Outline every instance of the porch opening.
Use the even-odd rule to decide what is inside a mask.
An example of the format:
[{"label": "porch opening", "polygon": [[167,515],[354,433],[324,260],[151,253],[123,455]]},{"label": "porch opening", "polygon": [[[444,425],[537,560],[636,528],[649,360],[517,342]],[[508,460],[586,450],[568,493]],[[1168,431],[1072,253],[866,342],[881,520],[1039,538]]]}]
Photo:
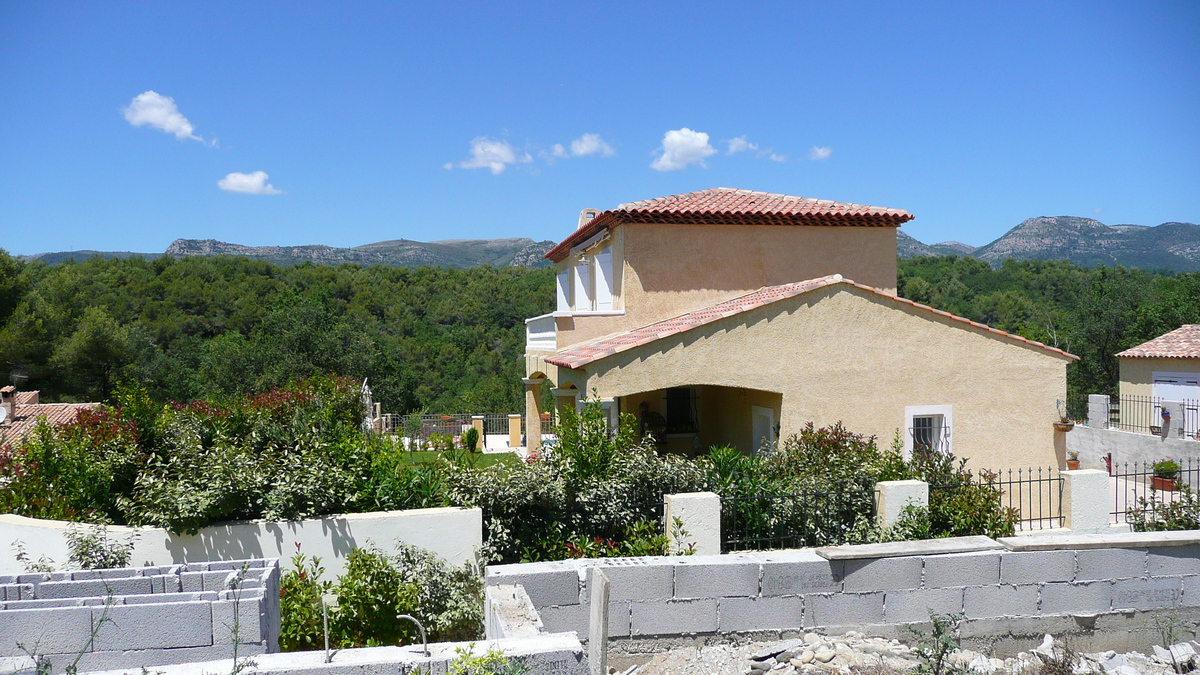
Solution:
[{"label": "porch opening", "polygon": [[783,394],[755,389],[709,385],[694,385],[659,389],[618,397],[619,412],[634,416],[642,436],[652,438],[660,451],[689,456],[702,455],[712,447],[725,445],[734,447],[750,455],[773,447],[777,439]]}]

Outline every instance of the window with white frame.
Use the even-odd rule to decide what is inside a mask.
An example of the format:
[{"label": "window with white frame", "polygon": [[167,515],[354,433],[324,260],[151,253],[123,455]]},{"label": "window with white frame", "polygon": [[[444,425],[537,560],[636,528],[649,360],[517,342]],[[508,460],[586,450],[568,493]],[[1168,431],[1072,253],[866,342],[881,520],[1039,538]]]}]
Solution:
[{"label": "window with white frame", "polygon": [[591,259],[586,256],[581,256],[574,268],[574,295],[573,310],[579,312],[585,312],[593,310],[593,285]]},{"label": "window with white frame", "polygon": [[572,307],[572,267],[566,267],[558,271],[557,276],[557,310],[561,312],[569,312]]},{"label": "window with white frame", "polygon": [[911,458],[914,450],[930,451],[942,454],[952,454],[952,424],[953,410],[951,405],[932,405],[930,406],[910,406],[905,408],[906,428],[904,432],[904,448],[906,457]]},{"label": "window with white frame", "polygon": [[611,247],[605,247],[595,254],[594,259],[595,310],[600,311],[608,311],[614,309],[613,259]]}]

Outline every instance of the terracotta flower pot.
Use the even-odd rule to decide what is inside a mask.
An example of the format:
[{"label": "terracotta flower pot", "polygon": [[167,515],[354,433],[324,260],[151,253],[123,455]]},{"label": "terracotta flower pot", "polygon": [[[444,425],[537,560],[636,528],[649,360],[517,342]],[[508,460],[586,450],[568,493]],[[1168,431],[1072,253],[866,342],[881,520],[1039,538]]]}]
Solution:
[{"label": "terracotta flower pot", "polygon": [[1080,467],[1080,460],[1066,460],[1066,465],[1068,470],[1078,470]]},{"label": "terracotta flower pot", "polygon": [[1167,478],[1156,476],[1151,477],[1151,487],[1156,490],[1173,492],[1177,490],[1178,479],[1174,478]]},{"label": "terracotta flower pot", "polygon": [[1055,431],[1066,432],[1072,430],[1074,426],[1074,422],[1054,422],[1053,424]]}]

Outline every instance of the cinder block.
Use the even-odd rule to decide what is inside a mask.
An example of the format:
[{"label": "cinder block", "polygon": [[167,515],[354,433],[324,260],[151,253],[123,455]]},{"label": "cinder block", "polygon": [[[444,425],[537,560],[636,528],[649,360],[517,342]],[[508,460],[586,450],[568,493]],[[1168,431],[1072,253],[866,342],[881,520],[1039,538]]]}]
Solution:
[{"label": "cinder block", "polygon": [[1059,550],[1057,551],[1037,551],[1001,552],[1000,582],[1005,584],[1018,585],[1072,581],[1075,577],[1075,550]]},{"label": "cinder block", "polygon": [[204,591],[204,576],[205,572],[194,572],[188,571],[180,574],[180,587],[182,592],[197,592]]},{"label": "cinder block", "polygon": [[157,593],[148,595],[125,596],[121,598],[126,605],[197,602],[211,602],[220,599],[218,592],[201,592],[197,593],[183,593],[161,594]]},{"label": "cinder block", "polygon": [[1182,577],[1164,577],[1152,579],[1133,579],[1114,581],[1112,608],[1116,610],[1125,609],[1164,609],[1177,607],[1182,593],[1181,584]]},{"label": "cinder block", "polygon": [[246,566],[248,571],[258,569],[263,569],[269,566],[269,563],[278,559],[245,559],[247,560],[224,561],[211,561],[207,563],[207,571],[228,571],[239,570]]},{"label": "cinder block", "polygon": [[[586,639],[589,631],[589,605],[577,605],[550,606],[537,610],[546,633],[575,631],[581,639]],[[609,637],[624,637],[629,635],[630,625],[630,603],[626,601],[609,604]]]},{"label": "cinder block", "polygon": [[231,580],[230,575],[235,574],[233,570],[221,570],[217,571],[202,572],[203,590],[208,591],[221,591],[230,589]]},{"label": "cinder block", "polygon": [[519,585],[523,586],[532,603],[539,608],[544,606],[580,604],[580,587],[578,573],[573,569],[558,569],[560,570],[528,574],[507,574],[500,577],[488,575],[487,584],[499,583]]},{"label": "cinder block", "polygon": [[[610,580],[610,601],[633,601],[666,600],[674,596],[674,566],[672,560],[638,559],[617,559],[599,566]],[[623,563],[627,560],[636,562]]]},{"label": "cinder block", "polygon": [[121,579],[130,577],[143,576],[138,568],[111,568],[98,570],[101,579]]},{"label": "cinder block", "polygon": [[1112,581],[1092,581],[1077,583],[1048,583],[1041,586],[1041,614],[1095,614],[1109,611],[1111,607]]},{"label": "cinder block", "polygon": [[17,575],[16,582],[20,584],[39,584],[43,582],[50,581],[52,577],[47,573],[31,573],[27,574]]},{"label": "cinder block", "polygon": [[889,591],[884,594],[885,618],[886,623],[915,623],[929,620],[931,611],[938,614],[961,613],[963,605],[963,588],[936,588]]},{"label": "cinder block", "polygon": [[1189,607],[1200,606],[1200,576],[1190,576],[1182,578],[1181,583],[1182,594],[1179,602],[1180,606],[1187,606]]},{"label": "cinder block", "polygon": [[632,601],[631,606],[631,635],[673,635],[707,633],[715,633],[718,627],[717,616],[717,601],[713,599],[681,599],[661,601]]},{"label": "cinder block", "polygon": [[135,595],[152,593],[152,584],[149,578],[139,576],[133,577],[127,577],[120,578],[106,578],[84,581],[67,581],[47,582],[39,584],[36,591],[37,595],[40,599],[98,597],[113,595]]},{"label": "cinder block", "polygon": [[844,592],[863,592],[920,588],[922,581],[922,558],[915,556],[856,560],[844,560]]},{"label": "cinder block", "polygon": [[1166,547],[1152,548],[1148,550],[1148,572],[1150,576],[1175,576],[1200,574],[1200,546],[1181,546],[1179,547]]},{"label": "cinder block", "polygon": [[70,579],[76,581],[93,580],[101,578],[100,570],[96,570],[77,570],[71,572]]},{"label": "cinder block", "polygon": [[811,594],[803,596],[805,604],[803,622],[806,627],[860,625],[881,624],[884,620],[884,592],[864,593]]},{"label": "cinder block", "polygon": [[942,588],[995,585],[1000,582],[1000,554],[993,551],[936,555],[924,557],[924,584],[926,588]]},{"label": "cinder block", "polygon": [[785,596],[781,597],[759,597],[755,598],[725,597],[718,600],[718,628],[720,632],[725,633],[761,630],[796,630],[802,628],[803,608],[803,599],[799,596]]},{"label": "cinder block", "polygon": [[140,604],[115,606],[107,608],[92,608],[92,621],[99,623],[103,615],[109,619],[99,626],[93,651],[156,649],[208,646],[213,644],[212,611],[208,602],[185,602],[181,603]]},{"label": "cinder block", "polygon": [[[6,608],[11,610],[32,609],[63,607],[75,607],[84,606],[83,599],[77,598],[62,598],[58,599],[44,599],[26,600],[6,603]],[[0,614],[0,620],[6,615]]]},{"label": "cinder block", "polygon": [[19,610],[5,610],[0,613],[0,657],[12,657],[24,655],[16,643],[22,643],[28,646],[36,645],[39,652],[48,653],[68,653],[82,651],[86,648],[92,627],[91,609],[86,607]]},{"label": "cinder block", "polygon": [[[970,619],[992,617],[1015,616],[1033,616],[1038,614],[1039,595],[1037,585],[1030,584],[1017,586],[1005,584],[994,586],[969,587],[964,590],[964,615]],[[1006,563],[1002,562],[1002,570]]]},{"label": "cinder block", "polygon": [[697,559],[683,557],[674,568],[674,597],[681,598],[751,597],[759,595],[759,563],[744,556],[727,555],[725,556],[704,556]]},{"label": "cinder block", "polygon": [[[221,600],[210,603],[212,620],[211,620],[213,644],[232,643],[235,633],[240,643],[259,643],[267,639],[268,631],[264,623],[264,609],[262,600],[243,600],[237,603],[231,600]],[[238,607],[236,625],[234,611],[235,603]]]},{"label": "cinder block", "polygon": [[1076,552],[1077,569],[1075,581],[1106,580],[1124,578],[1141,578],[1146,576],[1147,562],[1147,551],[1143,549],[1111,549],[1085,549]]},{"label": "cinder block", "polygon": [[828,593],[842,591],[843,563],[839,560],[827,560],[810,551],[796,551],[766,554],[762,563],[761,595],[766,596],[776,596],[812,593]]}]

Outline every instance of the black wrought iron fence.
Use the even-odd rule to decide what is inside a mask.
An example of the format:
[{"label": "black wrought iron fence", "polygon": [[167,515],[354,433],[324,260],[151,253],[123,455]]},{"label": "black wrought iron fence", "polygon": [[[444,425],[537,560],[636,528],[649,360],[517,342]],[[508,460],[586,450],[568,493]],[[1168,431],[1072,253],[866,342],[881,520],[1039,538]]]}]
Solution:
[{"label": "black wrought iron fence", "polygon": [[1126,431],[1144,433],[1158,433],[1161,427],[1161,397],[1127,395],[1113,398],[1110,407],[1110,427]]},{"label": "black wrought iron fence", "polygon": [[1178,502],[1180,489],[1186,487],[1195,493],[1200,485],[1200,460],[1186,459],[1173,460],[1177,468],[1163,465],[1162,461],[1154,463],[1114,463],[1110,469],[1111,483],[1113,487],[1113,506],[1109,516],[1112,522],[1128,522],[1130,511],[1149,505]]},{"label": "black wrought iron fence", "polygon": [[1062,502],[1064,482],[1057,469],[1050,467],[1038,467],[1004,471],[993,473],[983,472],[976,476],[976,480],[987,482],[1001,490],[1000,503],[1004,507],[1016,510],[1020,518],[1016,526],[1018,530],[1039,530],[1063,526]]},{"label": "black wrought iron fence", "polygon": [[722,552],[811,547],[844,543],[858,521],[875,517],[875,491],[873,482],[863,481],[856,483],[846,483],[831,491],[804,491],[788,494],[778,494],[722,497]]},{"label": "black wrought iron fence", "polygon": [[1069,420],[1075,422],[1087,422],[1089,418],[1089,398],[1087,393],[1074,393],[1067,396],[1065,407],[1065,413]]}]

